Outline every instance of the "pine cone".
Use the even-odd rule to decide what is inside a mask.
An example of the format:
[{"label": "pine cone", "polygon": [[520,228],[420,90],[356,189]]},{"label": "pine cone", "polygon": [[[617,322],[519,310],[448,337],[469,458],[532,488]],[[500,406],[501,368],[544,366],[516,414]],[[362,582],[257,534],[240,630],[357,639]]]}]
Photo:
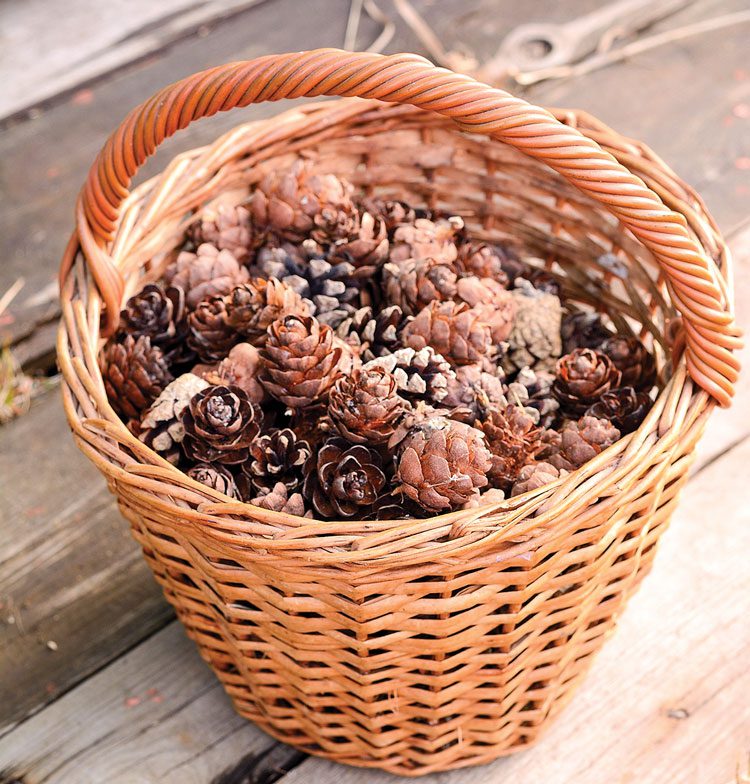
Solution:
[{"label": "pine cone", "polygon": [[250,457],[241,467],[242,472],[238,480],[242,496],[246,498],[256,495],[260,492],[273,490],[279,482],[292,494],[302,483],[302,469],[311,452],[311,448],[307,442],[298,438],[295,432],[288,428],[278,429],[274,428],[257,437],[250,446]]},{"label": "pine cone", "polygon": [[269,326],[269,336],[262,353],[266,363],[261,381],[271,395],[291,408],[303,407],[324,399],[340,372],[338,365],[344,350],[334,344],[334,334],[330,327],[320,323],[313,317],[288,316]]},{"label": "pine cone", "polygon": [[196,366],[193,371],[198,373],[209,383],[215,385],[236,386],[242,389],[247,394],[250,401],[254,403],[262,403],[266,397],[265,390],[259,379],[261,359],[258,349],[248,343],[238,343],[229,352],[226,358],[216,365],[200,367]]},{"label": "pine cone", "polygon": [[151,345],[150,337],[144,336],[135,338],[131,335],[123,336],[119,334],[116,339],[111,340],[104,349],[102,360],[102,373],[104,385],[109,401],[116,413],[125,420],[139,419],[141,414],[173,379],[164,356],[160,348]]},{"label": "pine cone", "polygon": [[212,464],[203,462],[195,465],[187,471],[187,475],[194,480],[228,496],[234,499],[240,499],[239,492],[234,479],[230,471],[220,464]]},{"label": "pine cone", "polygon": [[192,398],[199,392],[209,386],[207,381],[191,373],[186,373],[169,383],[145,413],[141,421],[139,439],[171,463],[177,465],[180,457],[180,446],[184,437],[184,427],[181,420],[182,414]]},{"label": "pine cone", "polygon": [[536,458],[551,464],[557,469],[571,471],[576,470],[620,438],[620,431],[608,421],[590,416],[584,416],[577,421],[567,421],[560,432],[547,431],[543,439],[544,443]]},{"label": "pine cone", "polygon": [[551,427],[557,418],[560,407],[559,401],[555,398],[552,388],[555,380],[555,375],[542,370],[534,371],[526,366],[518,372],[514,384],[510,385],[515,389],[517,384],[525,388],[525,399],[523,403],[516,400],[511,401],[517,404],[536,409],[539,413],[538,423],[545,428]]},{"label": "pine cone", "polygon": [[459,280],[457,284],[457,297],[482,315],[484,320],[490,326],[493,343],[498,347],[507,340],[512,330],[516,314],[516,301],[512,294],[504,288],[501,284],[490,278],[467,277]]},{"label": "pine cone", "polygon": [[383,292],[387,303],[399,306],[405,315],[414,315],[431,302],[453,300],[457,295],[457,277],[452,267],[448,264],[441,264],[429,258],[410,259],[397,263],[388,263],[383,268]]},{"label": "pine cone", "polygon": [[417,218],[425,218],[432,219],[432,213],[428,210],[420,208],[415,208],[403,201],[391,200],[384,200],[376,198],[364,199],[363,206],[365,210],[381,219],[385,224],[390,239],[395,231],[401,224],[413,224]]},{"label": "pine cone", "polygon": [[336,243],[332,250],[332,259],[350,262],[356,270],[355,276],[361,277],[372,274],[388,259],[389,249],[389,244],[386,226],[384,221],[368,212],[364,212],[359,215],[353,234],[346,239]]},{"label": "pine cone", "polygon": [[406,402],[399,396],[397,382],[392,374],[380,367],[365,367],[356,370],[349,376],[341,376],[334,385],[329,396],[328,414],[341,435],[353,443],[378,445],[387,442],[392,435],[407,406]]},{"label": "pine cone", "polygon": [[256,278],[235,288],[226,298],[226,323],[237,332],[247,338],[250,343],[257,347],[263,347],[267,338],[267,328],[273,322],[288,315],[309,316],[310,312],[308,307],[297,292],[275,278],[266,279]]},{"label": "pine cone", "polygon": [[439,512],[450,509],[458,509],[472,497],[477,489],[488,484],[487,473],[493,463],[482,432],[461,422],[436,417],[412,429],[403,440],[399,452],[396,477],[399,484],[397,489],[428,511]]},{"label": "pine cone", "polygon": [[343,439],[331,438],[318,452],[311,455],[305,466],[304,496],[311,501],[316,511],[325,518],[350,517],[366,514],[379,497],[387,482],[380,455],[375,451],[359,444],[352,446]]},{"label": "pine cone", "polygon": [[447,361],[431,347],[427,346],[418,351],[411,348],[398,349],[391,353],[367,362],[363,369],[380,368],[393,375],[400,395],[410,401],[423,400],[430,403],[440,403],[448,393],[449,384],[455,379],[456,375]]},{"label": "pine cone", "polygon": [[502,259],[505,255],[499,250],[483,242],[469,241],[459,245],[456,266],[458,274],[463,277],[471,277],[491,279],[507,289],[509,285],[509,279],[502,265]]},{"label": "pine cone", "polygon": [[489,356],[493,345],[490,328],[478,312],[462,303],[458,304],[452,301],[434,302],[426,307],[403,328],[401,338],[404,346],[420,350],[429,345],[454,366],[478,362]]},{"label": "pine cone", "polygon": [[462,218],[455,216],[447,219],[438,219],[416,218],[413,223],[402,225],[395,229],[390,255],[391,262],[397,263],[412,259],[431,259],[443,264],[450,264],[456,260],[458,253],[456,244],[465,225]]},{"label": "pine cone", "polygon": [[359,309],[340,323],[336,329],[336,335],[346,343],[366,362],[378,357],[388,354],[396,350],[399,340],[399,331],[404,319],[403,313],[400,307],[394,305],[386,308],[374,315],[371,307],[367,306]]},{"label": "pine cone", "polygon": [[159,284],[147,284],[140,292],[129,299],[120,315],[120,330],[137,337],[143,335],[150,338],[153,346],[159,346],[165,352],[182,340],[185,334],[185,295],[182,289],[172,286],[164,290]]},{"label": "pine cone", "polygon": [[557,363],[555,381],[553,385],[553,392],[563,408],[569,413],[579,415],[599,399],[601,395],[618,386],[620,382],[620,373],[606,354],[592,349],[576,349],[571,353],[564,356]]},{"label": "pine cone", "polygon": [[441,401],[442,405],[451,410],[450,418],[472,425],[488,408],[504,408],[508,403],[506,396],[506,387],[503,381],[502,370],[498,368],[495,373],[488,372],[482,363],[476,363],[455,368],[455,379],[449,379],[446,396]]},{"label": "pine cone", "polygon": [[219,201],[206,207],[201,214],[199,221],[193,224],[188,233],[196,247],[204,243],[208,243],[220,250],[228,250],[240,264],[246,263],[250,256],[250,251],[254,240],[249,209],[241,205],[235,206]]},{"label": "pine cone", "polygon": [[428,513],[417,504],[398,493],[395,494],[387,489],[374,503],[371,510],[364,516],[364,519],[385,520],[400,520],[424,518]]},{"label": "pine cone", "polygon": [[604,393],[586,412],[586,416],[590,416],[609,421],[624,435],[637,429],[643,421],[651,408],[652,402],[648,394],[644,392],[636,392],[632,387],[628,386]]},{"label": "pine cone", "polygon": [[271,490],[263,489],[256,497],[248,499],[248,503],[264,509],[302,517],[311,518],[312,514],[306,510],[304,500],[300,493],[293,493],[290,495],[288,489],[283,483],[279,482]]},{"label": "pine cone", "polygon": [[527,280],[521,278],[517,281],[515,289],[511,292],[516,302],[516,314],[508,340],[509,346],[508,351],[503,358],[503,367],[508,374],[527,366],[534,370],[552,370],[561,352],[560,328],[561,322],[561,306],[559,298],[554,295],[536,290]]},{"label": "pine cone", "polygon": [[250,445],[259,432],[263,417],[261,409],[250,402],[245,392],[238,387],[224,386],[208,386],[193,397],[181,416],[185,431],[183,448],[188,458],[197,461],[232,465],[245,462],[248,458]]},{"label": "pine cone", "polygon": [[211,362],[220,360],[227,356],[231,348],[238,342],[239,335],[227,322],[226,302],[222,297],[212,297],[200,302],[195,310],[188,315],[188,330],[187,343],[198,355],[203,362]]},{"label": "pine cone", "polygon": [[327,416],[327,407],[325,402],[311,406],[292,409],[287,420],[288,427],[294,431],[298,439],[307,442],[313,451],[317,450],[320,446],[332,433],[337,432]]},{"label": "pine cone", "polygon": [[164,277],[167,285],[178,287],[185,291],[187,309],[195,309],[201,301],[207,298],[227,295],[235,286],[248,281],[248,272],[228,250],[221,250],[208,243],[204,243],[197,248],[195,253],[184,251],[179,254],[177,258],[167,269]]},{"label": "pine cone", "polygon": [[554,466],[549,463],[543,462],[535,462],[522,467],[510,493],[511,497],[515,497],[524,493],[538,489],[546,485],[567,474],[566,470],[559,470]]},{"label": "pine cone", "polygon": [[352,187],[332,174],[320,175],[312,173],[303,161],[297,161],[291,169],[285,172],[269,174],[256,189],[251,200],[251,211],[256,226],[268,229],[293,242],[299,242],[309,235],[321,242],[333,242],[351,237],[356,220],[356,211],[350,196]]},{"label": "pine cone", "polygon": [[621,373],[621,385],[633,387],[637,390],[649,391],[653,386],[656,380],[656,370],[654,358],[642,343],[636,338],[619,335],[615,335],[604,342],[601,347],[601,351],[611,359],[614,365]]},{"label": "pine cone", "polygon": [[559,298],[561,297],[561,286],[559,280],[547,270],[543,268],[535,268],[531,269],[527,278],[532,285],[536,290],[556,296]]},{"label": "pine cone", "polygon": [[613,336],[613,332],[604,322],[601,314],[579,311],[564,316],[562,321],[561,332],[564,354],[568,354],[577,348],[584,348],[599,349],[606,340]]}]

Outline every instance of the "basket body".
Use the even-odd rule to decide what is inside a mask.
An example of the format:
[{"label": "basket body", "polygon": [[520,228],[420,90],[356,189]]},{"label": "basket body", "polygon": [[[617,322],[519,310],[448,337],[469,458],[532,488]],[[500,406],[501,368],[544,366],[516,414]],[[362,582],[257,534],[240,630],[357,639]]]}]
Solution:
[{"label": "basket body", "polygon": [[[253,509],[195,484],[133,439],[111,414],[95,379],[99,308],[90,304],[90,283],[78,265],[69,279],[61,338],[67,411],[79,444],[104,473],[165,595],[240,713],[283,742],[332,760],[413,775],[486,762],[529,745],[565,703],[614,625],[627,600],[651,566],[657,541],[667,524],[713,402],[687,375],[684,359],[674,358],[669,326],[676,315],[653,255],[605,209],[542,164],[498,141],[461,132],[451,121],[414,108],[348,99],[305,108],[236,129],[209,147],[179,156],[163,175],[137,188],[125,202],[112,248],[125,278],[125,296],[159,272],[184,229],[188,209],[199,211],[218,192],[244,193],[267,172],[303,154],[317,170],[345,175],[360,190],[461,214],[475,237],[514,243],[558,275],[569,298],[608,309],[620,328],[641,330],[657,357],[663,389],[643,427],[562,481],[489,510],[473,509],[423,521],[321,523]],[[556,116],[602,145],[684,216],[690,234],[726,275],[727,250],[699,199],[644,146],[622,138],[586,115],[559,111]]]}]

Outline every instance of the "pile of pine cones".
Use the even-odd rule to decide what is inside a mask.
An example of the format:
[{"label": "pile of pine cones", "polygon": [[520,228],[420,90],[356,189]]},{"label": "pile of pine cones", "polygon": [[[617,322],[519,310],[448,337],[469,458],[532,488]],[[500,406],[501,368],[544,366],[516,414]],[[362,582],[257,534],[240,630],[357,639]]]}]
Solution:
[{"label": "pile of pine cones", "polygon": [[616,334],[604,318],[565,303],[555,278],[500,248],[470,239],[461,218],[417,209],[401,202],[354,198],[352,186],[333,175],[317,175],[300,161],[290,170],[269,175],[240,207],[219,203],[203,212],[160,282],[148,284],[125,304],[118,331],[102,352],[102,371],[111,406],[143,442],[196,480],[233,497],[264,508],[325,519],[398,519],[443,513],[535,489],[580,466],[643,422],[656,378],[653,357],[635,337]]}]

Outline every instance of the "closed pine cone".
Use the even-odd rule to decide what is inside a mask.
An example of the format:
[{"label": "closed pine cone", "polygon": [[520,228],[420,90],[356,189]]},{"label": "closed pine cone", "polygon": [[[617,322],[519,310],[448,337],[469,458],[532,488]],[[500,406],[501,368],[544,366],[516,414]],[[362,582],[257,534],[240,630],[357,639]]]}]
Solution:
[{"label": "closed pine cone", "polygon": [[413,223],[402,225],[395,229],[390,255],[390,261],[397,263],[402,262],[408,259],[432,259],[440,263],[451,263],[456,260],[458,253],[456,244],[464,227],[464,221],[459,217],[455,216],[447,219],[440,218],[435,220],[431,220],[427,218],[416,218]]},{"label": "closed pine cone", "polygon": [[298,438],[296,433],[288,428],[274,428],[258,436],[250,446],[250,457],[241,467],[243,484],[248,490],[243,489],[242,496],[248,498],[263,490],[272,490],[279,481],[286,487],[289,492],[293,492],[301,485],[303,467],[312,450],[307,442]]},{"label": "closed pine cone", "polygon": [[482,432],[466,424],[441,417],[434,417],[413,428],[401,442],[396,472],[397,490],[429,511],[438,512],[460,508],[474,496],[477,490],[488,484],[487,473],[491,467],[491,457]]},{"label": "closed pine cone", "polygon": [[221,297],[211,297],[200,302],[194,311],[188,315],[188,332],[187,343],[198,355],[203,362],[211,362],[220,360],[227,356],[230,350],[239,339],[238,333],[228,324],[225,299]]},{"label": "closed pine cone", "polygon": [[187,475],[196,481],[222,493],[234,499],[240,499],[239,492],[232,474],[228,469],[219,464],[212,464],[203,462],[195,465],[187,471]]},{"label": "closed pine cone", "polygon": [[508,492],[518,477],[522,468],[532,461],[541,446],[541,430],[535,426],[534,418],[521,407],[514,405],[509,405],[502,409],[490,409],[482,420],[474,425],[484,432],[487,444],[492,456],[492,463],[488,476],[492,485]]},{"label": "closed pine cone", "polygon": [[432,302],[439,301],[454,300],[457,296],[457,276],[451,265],[440,263],[430,258],[406,259],[398,263],[387,263],[383,269],[383,292],[388,303],[399,306],[405,315],[413,315]]},{"label": "closed pine cone", "polygon": [[567,474],[566,470],[560,470],[551,464],[546,462],[533,462],[523,467],[520,471],[511,491],[511,498],[530,491],[536,490],[550,483]]},{"label": "closed pine cone", "polygon": [[247,502],[260,508],[301,517],[312,517],[311,513],[306,510],[304,500],[301,494],[297,492],[291,493],[283,483],[279,482],[272,489],[263,489],[254,497],[248,498]]},{"label": "closed pine cone", "polygon": [[397,382],[392,374],[380,367],[364,367],[354,370],[349,376],[341,376],[334,385],[330,393],[328,408],[328,414],[342,436],[354,443],[378,445],[388,442],[406,408],[406,402],[399,396]]},{"label": "closed pine cone", "polygon": [[177,286],[185,291],[187,309],[194,309],[203,299],[227,295],[235,286],[247,281],[249,276],[246,268],[240,264],[229,250],[220,250],[215,246],[204,242],[194,252],[182,251],[165,272],[166,285]]},{"label": "closed pine cone", "polygon": [[291,408],[303,407],[325,398],[340,372],[338,365],[344,349],[336,345],[331,327],[320,323],[313,317],[288,316],[271,324],[269,328],[269,336],[262,353],[265,361],[264,374],[260,379],[271,395]]},{"label": "closed pine cone", "polygon": [[415,208],[403,201],[393,200],[385,200],[377,198],[366,198],[363,202],[363,206],[366,211],[379,217],[385,224],[389,238],[392,238],[395,231],[401,224],[413,224],[417,218],[432,218],[432,213],[428,210],[420,208]]},{"label": "closed pine cone", "polygon": [[649,391],[654,385],[656,378],[656,368],[653,356],[637,338],[620,335],[615,335],[606,340],[601,346],[601,351],[609,357],[621,374],[621,385],[633,387],[637,390]]},{"label": "closed pine cone", "polygon": [[233,206],[220,200],[204,209],[198,221],[191,226],[189,233],[196,247],[204,243],[209,243],[220,250],[228,250],[242,264],[247,262],[250,256],[250,250],[254,240],[249,209],[241,205]]},{"label": "closed pine cone", "polygon": [[488,278],[493,280],[507,289],[509,285],[509,278],[502,265],[502,259],[504,255],[500,250],[482,242],[469,241],[461,244],[458,248],[458,253],[455,267],[462,277]]},{"label": "closed pine cone", "polygon": [[348,518],[367,514],[381,494],[387,482],[380,455],[374,450],[360,444],[352,445],[340,438],[332,438],[316,453],[312,454],[305,465],[305,482],[303,488],[303,495],[311,501],[315,510],[325,518],[334,519],[338,517]]},{"label": "closed pine cone", "polygon": [[151,344],[150,338],[144,335],[137,338],[127,334],[122,340],[112,339],[105,348],[102,357],[102,373],[105,389],[109,400],[116,413],[126,420],[140,418],[141,413],[150,405],[173,379],[166,360],[161,349]]},{"label": "closed pine cone", "polygon": [[503,365],[506,372],[510,373],[527,366],[534,370],[553,370],[557,359],[561,353],[560,327],[562,311],[559,298],[553,294],[538,291],[527,280],[520,278],[512,292],[516,305],[516,314],[508,340],[509,345],[507,353],[503,358]]},{"label": "closed pine cone", "polygon": [[448,378],[447,393],[440,402],[445,407],[451,409],[450,417],[471,425],[488,409],[504,407],[509,403],[506,394],[507,389],[503,381],[502,371],[493,373],[486,370],[483,363],[475,363],[455,368],[455,378]]},{"label": "closed pine cone", "polygon": [[517,306],[516,301],[512,294],[496,281],[490,278],[467,277],[459,280],[457,284],[457,296],[469,306],[474,308],[483,315],[483,318],[490,327],[493,343],[498,346],[507,340],[512,330],[515,319]]},{"label": "closed pine cone", "polygon": [[604,419],[610,422],[624,435],[637,429],[643,421],[651,408],[652,402],[648,394],[644,392],[637,392],[629,386],[607,392],[601,395],[598,401],[586,411],[586,415]]},{"label": "closed pine cone", "polygon": [[556,377],[553,387],[553,392],[566,412],[579,415],[583,413],[605,393],[619,385],[620,381],[620,373],[606,354],[599,351],[584,348],[575,350],[558,361],[556,369]]},{"label": "closed pine cone", "polygon": [[537,455],[538,459],[549,463],[559,470],[574,471],[620,439],[620,431],[608,421],[591,416],[584,416],[576,421],[568,420],[559,432],[548,430],[543,438],[544,445]]},{"label": "closed pine cone", "polygon": [[263,417],[261,409],[250,402],[244,391],[237,387],[223,386],[209,386],[196,394],[183,412],[182,419],[185,431],[183,449],[189,459],[210,463],[235,464],[244,463],[248,458],[250,445],[259,432]]},{"label": "closed pine cone", "polygon": [[417,351],[412,348],[401,348],[372,360],[365,365],[365,369],[381,368],[392,374],[395,379],[399,394],[410,401],[423,400],[429,403],[439,404],[447,395],[449,387],[457,376],[448,362],[429,345]]},{"label": "closed pine cone", "polygon": [[234,288],[226,298],[226,323],[240,334],[247,338],[248,342],[257,347],[263,347],[267,338],[267,330],[271,323],[288,315],[310,316],[308,307],[297,292],[275,278],[266,279],[257,278]]},{"label": "closed pine cone", "polygon": [[426,346],[430,346],[455,366],[478,362],[489,356],[493,345],[490,327],[478,312],[464,304],[449,301],[445,302],[434,302],[426,307],[402,329],[402,341],[404,346],[420,350]]},{"label": "closed pine cone", "polygon": [[[248,343],[241,342],[231,348],[227,356],[216,365],[206,366],[201,371],[200,375],[210,383],[216,385],[236,386],[243,389],[252,403],[262,403],[267,396],[264,388],[259,379],[261,359],[258,349]],[[198,371],[194,367],[194,372]]]}]

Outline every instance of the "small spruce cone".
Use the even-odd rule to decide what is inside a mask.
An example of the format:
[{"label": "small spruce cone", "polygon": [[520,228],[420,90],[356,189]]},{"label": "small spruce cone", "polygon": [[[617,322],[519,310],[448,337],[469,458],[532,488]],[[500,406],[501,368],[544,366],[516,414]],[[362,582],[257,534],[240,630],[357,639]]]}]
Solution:
[{"label": "small spruce cone", "polygon": [[340,372],[338,365],[343,353],[342,347],[336,345],[333,330],[328,326],[320,323],[313,317],[288,316],[271,324],[269,328],[269,335],[262,353],[265,362],[264,373],[260,378],[270,395],[292,408],[303,407],[324,399]]},{"label": "small spruce cone", "polygon": [[214,362],[222,359],[227,356],[232,347],[237,343],[239,336],[235,329],[228,324],[225,300],[221,297],[211,297],[200,302],[195,310],[188,315],[188,330],[187,343],[198,355],[203,362]]},{"label": "small spruce cone", "polygon": [[187,309],[194,309],[203,299],[227,295],[235,286],[248,281],[248,272],[228,250],[221,250],[208,243],[202,243],[197,249],[195,253],[184,251],[180,253],[175,261],[165,270],[165,281],[168,286],[177,286],[185,291]]},{"label": "small spruce cone", "polygon": [[381,368],[393,375],[397,385],[398,393],[410,401],[423,400],[429,403],[440,403],[448,393],[449,386],[457,376],[448,362],[429,345],[417,351],[412,348],[398,349],[368,362],[364,369]]},{"label": "small spruce cone", "polygon": [[225,299],[227,324],[256,347],[263,347],[267,338],[267,329],[271,323],[288,315],[310,316],[309,308],[297,292],[275,278],[266,279],[256,278],[235,288]]},{"label": "small spruce cone", "polygon": [[584,348],[599,349],[605,341],[615,334],[604,322],[601,314],[581,311],[577,311],[565,316],[562,321],[561,334],[563,345],[563,353],[568,354],[577,348]]},{"label": "small spruce cone", "polygon": [[491,454],[491,467],[488,473],[488,477],[492,486],[499,488],[506,492],[510,491],[522,468],[532,461],[541,447],[541,429],[535,426],[535,419],[522,408],[515,405],[509,405],[502,409],[492,409],[487,412],[485,418],[474,425],[485,434],[486,442]]},{"label": "small spruce cone", "polygon": [[640,391],[649,391],[653,386],[656,380],[656,368],[653,356],[637,338],[620,335],[615,335],[604,342],[601,346],[601,351],[609,357],[622,376],[621,385],[630,386]]},{"label": "small spruce cone", "polygon": [[399,330],[405,318],[400,307],[394,305],[387,307],[374,315],[371,306],[366,306],[358,310],[339,324],[336,329],[336,334],[356,352],[366,362],[378,357],[388,354],[396,350],[399,340]]},{"label": "small spruce cone", "polygon": [[460,508],[475,495],[476,490],[488,485],[487,473],[493,463],[482,432],[466,424],[441,417],[435,417],[413,428],[401,442],[396,470],[397,490],[429,511],[436,512]]},{"label": "small spruce cone", "polygon": [[187,471],[187,475],[194,480],[228,496],[234,499],[240,499],[240,495],[231,472],[226,468],[219,464],[212,464],[203,462],[195,465]]},{"label": "small spruce cone", "polygon": [[307,442],[298,438],[295,432],[288,428],[278,429],[274,428],[257,437],[250,446],[250,457],[241,467],[242,473],[238,481],[243,497],[248,498],[264,490],[271,491],[278,483],[282,483],[291,494],[302,484],[302,469],[311,452],[311,448]]},{"label": "small spruce cone", "polygon": [[453,300],[457,297],[457,277],[451,265],[439,263],[429,257],[418,259],[409,259],[396,263],[387,263],[383,269],[383,292],[387,302],[400,307],[405,315],[414,315],[431,302]]},{"label": "small spruce cone", "polygon": [[502,370],[498,369],[495,373],[487,372],[482,362],[458,367],[455,371],[455,379],[449,379],[446,395],[440,403],[451,410],[449,418],[471,424],[481,417],[483,412],[490,408],[504,408],[508,403]]},{"label": "small spruce cone", "polygon": [[199,220],[191,226],[188,233],[196,247],[204,243],[209,243],[220,250],[228,250],[240,264],[244,264],[249,260],[251,247],[254,243],[249,209],[241,205],[233,206],[218,200],[204,209]]},{"label": "small spruce cone", "polygon": [[402,331],[401,338],[404,346],[419,350],[429,346],[455,366],[478,362],[489,356],[493,345],[490,327],[478,312],[465,304],[449,301],[431,303],[406,324]]},{"label": "small spruce cone", "polygon": [[332,258],[350,262],[356,270],[355,276],[362,277],[371,274],[387,260],[389,252],[389,244],[387,231],[385,223],[382,219],[368,212],[364,212],[359,215],[353,234],[345,240],[338,241],[332,249]]},{"label": "small spruce cone", "polygon": [[636,392],[632,387],[628,386],[604,393],[586,412],[586,416],[590,416],[609,421],[624,435],[637,429],[643,421],[651,407],[652,402],[648,394],[644,392]]},{"label": "small spruce cone", "polygon": [[459,246],[457,259],[455,264],[458,274],[462,277],[470,277],[491,279],[506,289],[509,287],[509,278],[502,265],[502,259],[504,255],[501,251],[483,242],[468,241]]},{"label": "small spruce cone", "polygon": [[464,227],[464,222],[462,218],[456,216],[446,219],[441,218],[434,221],[426,218],[416,218],[413,223],[401,225],[395,230],[391,247],[390,258],[391,262],[398,263],[411,259],[431,259],[443,264],[450,264],[456,260],[458,253],[456,244]]},{"label": "small spruce cone", "polygon": [[273,488],[261,490],[258,495],[247,499],[247,502],[260,508],[292,515],[300,517],[312,517],[312,513],[306,510],[304,500],[300,493],[291,493],[283,483],[279,482]]},{"label": "small spruce cone", "polygon": [[606,354],[599,351],[585,348],[575,350],[558,361],[556,369],[556,377],[553,387],[553,392],[565,411],[577,415],[581,415],[606,392],[620,385],[620,373]]},{"label": "small spruce cone", "polygon": [[304,496],[311,501],[315,510],[325,518],[348,518],[367,514],[382,492],[387,483],[380,455],[374,450],[360,444],[352,445],[340,438],[332,438],[316,453],[311,455],[304,468],[305,478],[303,489]]},{"label": "small spruce cone", "polygon": [[248,458],[250,445],[259,432],[263,417],[261,409],[250,402],[245,392],[238,387],[222,386],[208,386],[194,396],[183,412],[182,420],[185,431],[183,448],[188,458],[197,461],[232,465],[245,462]]},{"label": "small spruce cone", "polygon": [[566,470],[560,470],[549,463],[545,462],[533,462],[523,467],[520,472],[512,488],[510,495],[514,497],[530,491],[536,490],[546,485],[567,474]]},{"label": "small spruce cone", "polygon": [[608,421],[590,416],[584,416],[576,421],[568,420],[560,431],[547,431],[542,439],[544,443],[536,458],[551,464],[557,469],[571,471],[575,470],[620,439],[620,431]]},{"label": "small spruce cone", "polygon": [[102,373],[105,389],[110,403],[117,414],[126,420],[139,419],[143,411],[150,406],[163,390],[173,379],[161,348],[152,345],[149,337],[143,336],[135,338],[130,334],[119,340],[113,339],[105,347],[102,358]]},{"label": "small spruce cone", "polygon": [[457,284],[457,297],[482,314],[485,321],[490,326],[493,343],[498,346],[504,343],[508,338],[512,330],[515,319],[517,307],[515,297],[500,284],[491,278],[466,277],[459,280]]},{"label": "small spruce cone", "polygon": [[136,337],[144,335],[150,338],[152,345],[160,347],[165,352],[183,340],[185,332],[185,295],[182,289],[172,286],[164,290],[159,284],[147,284],[140,292],[129,299],[121,313],[120,322],[121,330]]},{"label": "small spruce cone", "polygon": [[[262,403],[266,397],[265,390],[259,379],[261,359],[258,349],[248,343],[238,343],[229,352],[226,358],[216,365],[206,366],[201,370],[200,375],[209,383],[215,385],[236,386],[243,389],[252,403]],[[197,365],[193,372],[198,372]]]},{"label": "small spruce cone", "polygon": [[293,242],[298,242],[309,236],[320,242],[333,242],[351,237],[356,220],[356,210],[351,200],[351,187],[333,174],[320,175],[312,173],[302,160],[298,160],[290,170],[270,173],[258,186],[251,199],[251,211],[255,225],[269,230]]},{"label": "small spruce cone", "polygon": [[561,305],[558,296],[537,290],[527,280],[520,278],[511,292],[516,302],[516,315],[508,338],[509,348],[503,359],[503,365],[506,372],[511,373],[526,366],[534,370],[552,370],[561,352],[560,328],[561,322]]},{"label": "small spruce cone", "polygon": [[207,381],[191,373],[185,373],[167,385],[145,413],[141,421],[138,438],[171,463],[177,465],[180,457],[180,446],[184,437],[184,427],[181,420],[182,414],[192,398],[199,392],[210,385]]},{"label": "small spruce cone", "polygon": [[398,394],[398,386],[396,380],[392,374],[380,367],[364,367],[355,370],[348,376],[341,376],[334,385],[329,395],[328,414],[341,435],[353,443],[378,445],[388,442],[407,407],[406,401]]}]

